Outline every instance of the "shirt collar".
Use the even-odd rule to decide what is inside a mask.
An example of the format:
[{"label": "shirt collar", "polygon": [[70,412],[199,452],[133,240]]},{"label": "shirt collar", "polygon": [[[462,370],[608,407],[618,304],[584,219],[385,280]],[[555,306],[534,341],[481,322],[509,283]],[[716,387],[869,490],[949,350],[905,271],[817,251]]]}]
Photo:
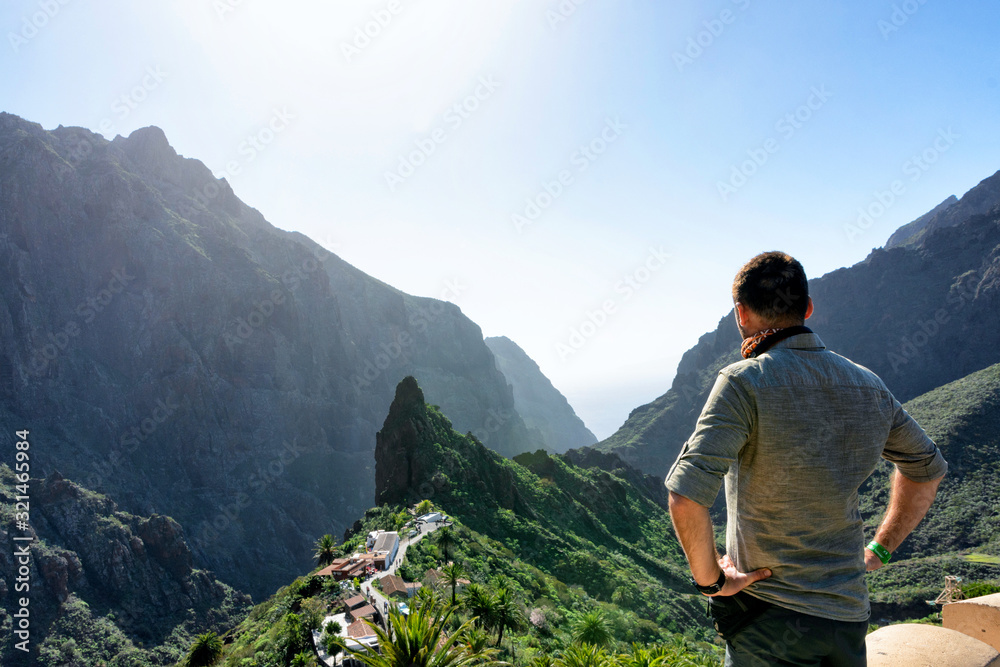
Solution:
[{"label": "shirt collar", "polygon": [[782,348],[809,350],[822,350],[827,348],[818,335],[814,333],[804,333],[789,337],[774,344],[770,349],[772,350]]}]

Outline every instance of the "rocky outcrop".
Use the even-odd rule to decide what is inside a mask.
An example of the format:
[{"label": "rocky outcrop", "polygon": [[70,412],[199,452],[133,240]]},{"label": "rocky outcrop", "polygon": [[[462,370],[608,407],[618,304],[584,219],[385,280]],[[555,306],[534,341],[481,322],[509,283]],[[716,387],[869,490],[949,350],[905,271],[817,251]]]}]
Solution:
[{"label": "rocky outcrop", "polygon": [[[70,640],[81,646],[90,646],[93,654],[85,657],[110,659],[121,652],[138,651],[149,664],[172,664],[187,647],[178,643],[178,638],[210,629],[222,632],[250,608],[250,598],[215,580],[208,572],[193,570],[191,554],[178,523],[165,516],[141,517],[119,511],[115,503],[54,473],[45,479],[29,479],[30,529],[13,533],[0,529],[0,600],[8,611],[18,608],[14,600],[28,596],[33,632],[28,656],[14,649],[11,631],[6,632],[0,646],[3,664],[38,664],[39,649],[58,647]],[[9,467],[0,466],[0,503],[13,508],[16,491],[14,475]],[[83,629],[76,623],[64,623],[65,615],[88,608],[98,610],[100,618],[91,618]],[[25,560],[29,561],[27,579],[15,580]],[[118,644],[102,644],[109,633],[122,635]],[[8,627],[11,619],[7,611],[0,610],[0,625]],[[157,649],[147,654],[139,646]],[[31,536],[30,542],[13,539]],[[17,586],[26,581],[29,589]],[[29,556],[18,553],[26,548]]]},{"label": "rocky outcrop", "polygon": [[[546,449],[555,453],[562,453],[571,448],[588,446],[597,443],[597,438],[576,414],[565,397],[555,388],[533,360],[515,343],[506,337],[492,337],[486,339],[486,343],[495,356],[497,367],[507,379],[513,390],[515,408],[528,427],[538,432]],[[473,433],[489,446],[490,429],[483,429]]]},{"label": "rocky outcrop", "polygon": [[[483,341],[482,330],[451,303],[409,296],[359,271],[301,234],[277,230],[201,162],[177,155],[159,128],[145,128],[110,142],[82,128],[60,127],[50,132],[10,114],[0,113],[0,412],[3,423],[28,424],[45,444],[33,456],[33,471],[46,474],[56,471],[108,496],[134,515],[171,515],[183,526],[194,562],[253,595],[264,596],[312,565],[312,545],[320,534],[341,532],[372,504],[374,491],[372,456],[376,432],[391,402],[397,381],[408,375],[418,376],[430,400],[446,409],[462,431],[490,430],[490,447],[507,456],[541,446],[517,413],[511,389]],[[168,540],[160,554],[184,560]]]},{"label": "rocky outcrop", "polygon": [[957,225],[974,216],[990,214],[1000,205],[1000,171],[976,185],[959,200],[953,196],[947,199],[931,211],[894,232],[886,244],[886,249],[906,245],[922,245],[929,235],[940,229]]},{"label": "rocky outcrop", "polygon": [[900,246],[915,242],[921,237],[931,221],[937,219],[938,215],[950,208],[959,201],[955,195],[951,195],[933,209],[898,229],[891,235],[886,244],[887,248]]},{"label": "rocky outcrop", "polygon": [[376,469],[376,501],[378,505],[406,505],[472,488],[486,504],[498,504],[506,509],[526,511],[526,507],[518,493],[509,467],[497,465],[498,455],[487,448],[472,435],[462,436],[453,431],[450,420],[432,407],[425,404],[423,392],[413,377],[406,377],[400,382],[382,429],[376,435],[375,461]]}]

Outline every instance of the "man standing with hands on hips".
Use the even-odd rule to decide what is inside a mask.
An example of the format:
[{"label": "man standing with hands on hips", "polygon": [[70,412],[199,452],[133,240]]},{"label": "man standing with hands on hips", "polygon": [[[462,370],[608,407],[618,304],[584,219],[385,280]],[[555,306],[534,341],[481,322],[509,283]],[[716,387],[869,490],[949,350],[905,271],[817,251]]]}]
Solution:
[{"label": "man standing with hands on hips", "polygon": [[[732,288],[744,359],[721,370],[692,433],[666,478],[674,527],[689,563],[695,588],[707,597],[716,628],[727,642],[726,666],[763,665],[818,665],[829,667],[866,666],[865,639],[870,608],[864,573],[881,567],[926,514],[948,467],[939,450],[874,373],[826,349],[819,337],[803,325],[814,311],[805,274],[799,262],[783,252],[768,252],[753,258],[738,272]],[[866,545],[858,503],[858,489],[874,470],[881,456],[895,465],[889,506],[873,540]],[[727,506],[726,556],[718,557],[709,510],[724,480]]]}]

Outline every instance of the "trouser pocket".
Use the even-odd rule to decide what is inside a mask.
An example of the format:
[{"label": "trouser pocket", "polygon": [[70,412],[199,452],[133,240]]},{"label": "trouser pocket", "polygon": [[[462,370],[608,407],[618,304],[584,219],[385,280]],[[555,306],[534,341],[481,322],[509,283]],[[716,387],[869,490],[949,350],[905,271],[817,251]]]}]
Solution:
[{"label": "trouser pocket", "polygon": [[741,591],[733,596],[715,596],[709,598],[709,613],[712,619],[716,630],[723,639],[730,640],[749,625],[767,609],[771,607],[771,604]]}]

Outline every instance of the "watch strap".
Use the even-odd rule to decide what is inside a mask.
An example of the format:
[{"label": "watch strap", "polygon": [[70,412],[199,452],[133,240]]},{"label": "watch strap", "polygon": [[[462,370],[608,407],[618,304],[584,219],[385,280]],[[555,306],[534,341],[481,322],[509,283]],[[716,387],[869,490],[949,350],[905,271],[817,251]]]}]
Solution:
[{"label": "watch strap", "polygon": [[720,570],[720,575],[718,579],[715,583],[705,586],[699,584],[692,577],[691,581],[692,585],[701,593],[710,595],[719,593],[725,585],[726,579],[725,572]]}]

